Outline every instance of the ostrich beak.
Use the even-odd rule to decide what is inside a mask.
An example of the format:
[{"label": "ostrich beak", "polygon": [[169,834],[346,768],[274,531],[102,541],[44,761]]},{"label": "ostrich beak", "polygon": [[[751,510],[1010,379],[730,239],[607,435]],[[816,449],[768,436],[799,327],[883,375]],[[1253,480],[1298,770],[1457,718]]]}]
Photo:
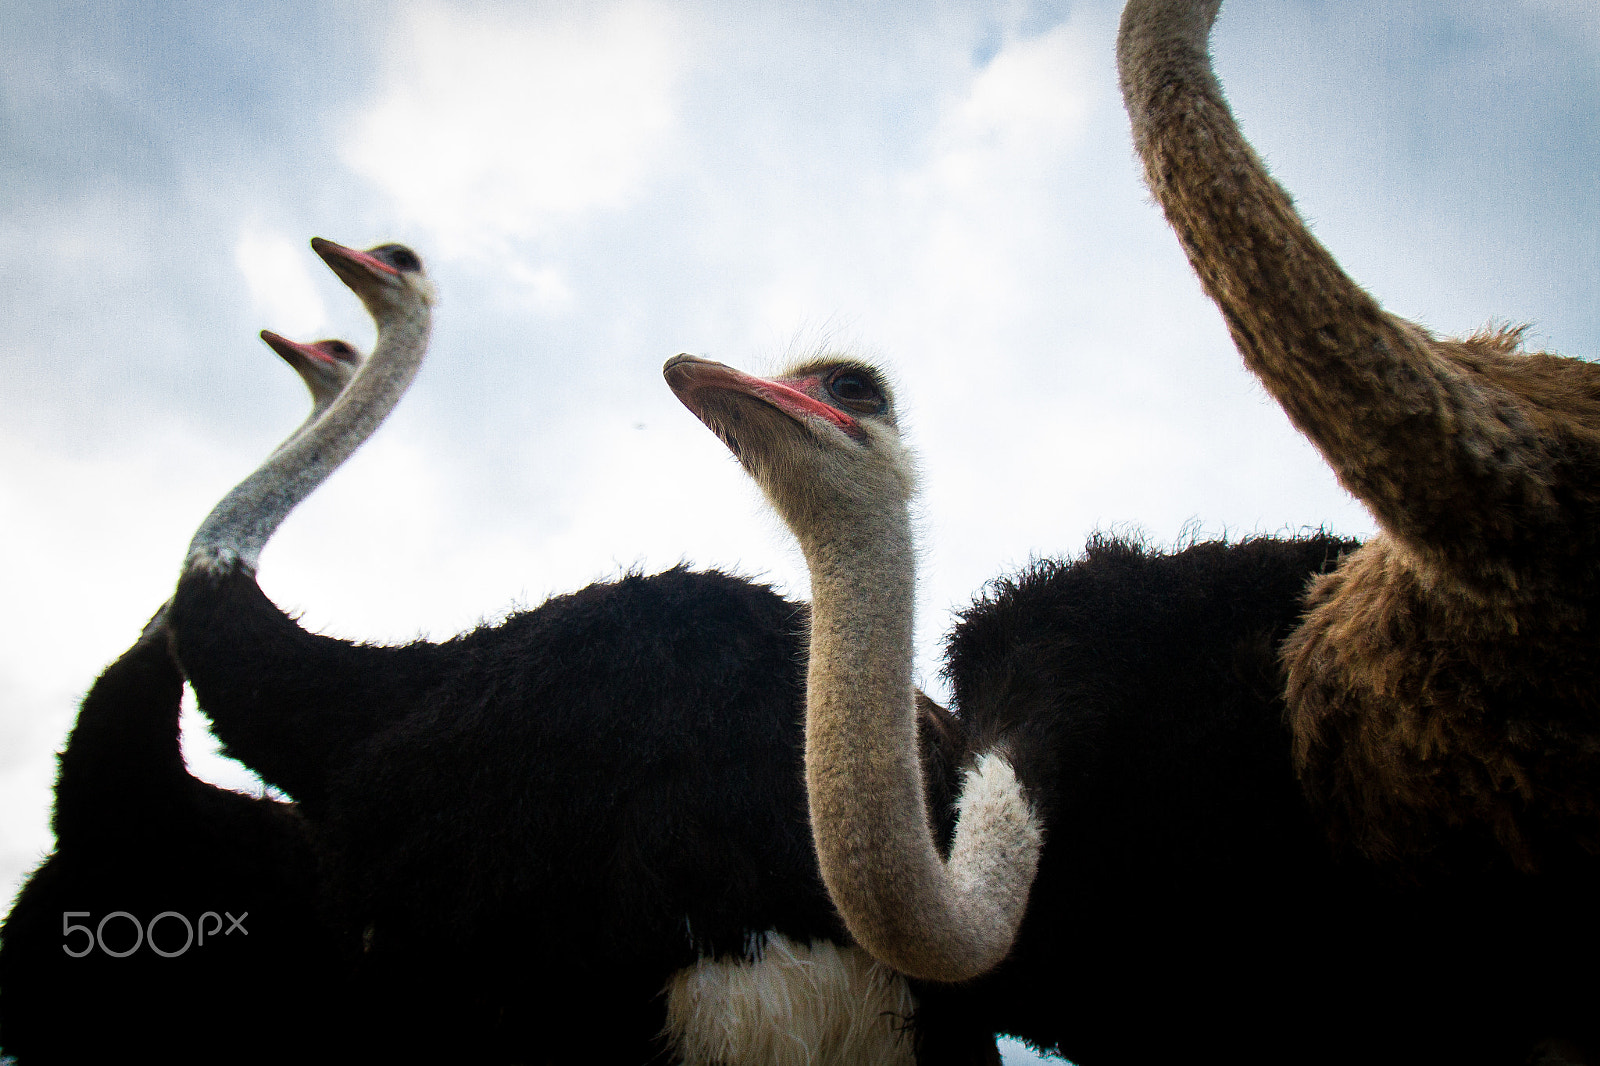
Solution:
[{"label": "ostrich beak", "polygon": [[299,365],[300,361],[329,364],[336,362],[336,357],[324,351],[315,344],[294,342],[269,330],[262,330],[260,336],[277,354],[292,365]]},{"label": "ostrich beak", "polygon": [[398,278],[400,271],[364,252],[358,251],[315,236],[311,241],[312,248],[335,273],[350,287],[359,293],[375,279],[382,280]]},{"label": "ostrich beak", "polygon": [[736,393],[764,402],[804,426],[812,418],[820,418],[836,426],[855,439],[864,435],[858,422],[849,416],[780,380],[767,380],[749,375],[720,363],[685,354],[680,354],[668,360],[663,369],[664,378],[683,404],[700,419],[716,430],[707,417],[703,393],[709,390]]}]

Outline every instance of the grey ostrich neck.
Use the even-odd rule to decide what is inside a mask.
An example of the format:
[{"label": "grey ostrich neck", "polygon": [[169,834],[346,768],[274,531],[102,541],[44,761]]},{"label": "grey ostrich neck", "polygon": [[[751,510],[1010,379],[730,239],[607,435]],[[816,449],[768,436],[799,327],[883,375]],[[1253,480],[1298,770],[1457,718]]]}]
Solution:
[{"label": "grey ostrich neck", "polygon": [[812,586],[812,630],[807,682],[806,772],[813,830],[825,885],[854,937],[873,955],[911,976],[940,981],[963,981],[989,970],[1007,955],[1021,918],[1037,861],[1040,833],[1008,763],[990,754],[966,778],[954,847],[947,862],[936,852],[923,795],[912,679],[915,556],[905,496],[889,488],[878,494],[862,493],[844,506],[825,506],[813,499],[783,507],[808,559]]},{"label": "grey ostrich neck", "polygon": [[314,375],[316,370],[290,365],[300,375],[312,398],[312,407],[306,417],[274,450],[274,455],[286,448],[311,428],[331,407],[358,372],[358,368],[347,368],[342,375],[336,371],[325,380],[318,380]]},{"label": "grey ostrich neck", "polygon": [[[802,539],[810,570],[812,599],[811,653],[808,666],[807,771],[813,805],[825,816],[812,819],[820,848],[832,859],[823,865],[849,875],[880,849],[896,858],[898,828],[914,830],[918,862],[935,860],[922,798],[916,749],[912,678],[914,579],[909,525],[903,511]],[[862,833],[862,821],[881,823]],[[907,872],[890,867],[891,875]]]},{"label": "grey ostrich neck", "polygon": [[227,567],[237,562],[254,573],[262,550],[284,519],[334,471],[376,430],[406,391],[417,372],[430,335],[431,317],[426,300],[391,298],[367,304],[379,328],[373,353],[330,407],[279,448],[263,465],[238,485],[209,514],[191,541],[185,566]]}]

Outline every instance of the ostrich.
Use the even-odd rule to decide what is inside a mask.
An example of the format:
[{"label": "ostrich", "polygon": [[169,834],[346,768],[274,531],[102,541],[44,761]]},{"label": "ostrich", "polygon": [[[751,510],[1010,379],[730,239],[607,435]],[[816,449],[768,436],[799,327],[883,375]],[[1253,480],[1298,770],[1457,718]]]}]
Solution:
[{"label": "ostrich", "polygon": [[[988,752],[962,789],[961,845],[941,858],[930,830],[921,773],[914,766],[916,721],[909,656],[879,655],[878,634],[893,633],[896,648],[909,648],[913,574],[895,563],[911,552],[905,508],[858,506],[861,522],[815,542],[808,539],[814,531],[836,532],[823,514],[836,505],[829,492],[851,499],[908,500],[913,474],[899,440],[888,399],[866,368],[801,366],[784,381],[764,382],[682,355],[665,367],[666,378],[683,401],[716,431],[764,487],[777,483],[787,450],[749,447],[750,433],[772,435],[768,424],[745,417],[744,395],[754,395],[793,416],[821,419],[849,439],[867,442],[880,463],[870,471],[821,467],[796,496],[793,524],[811,561],[813,606],[808,675],[807,786],[818,854],[825,883],[857,940],[878,957],[910,975],[961,981],[991,970],[1009,949],[1035,874],[1041,830],[1006,757]],[[843,688],[825,671],[856,677],[876,718],[864,720],[814,704]],[[886,883],[905,904],[891,909],[877,906]],[[849,597],[857,610],[839,612],[832,604]],[[864,668],[866,656],[885,673],[880,677]],[[786,430],[792,420],[764,420]],[[861,810],[861,795],[872,795],[873,804]],[[906,847],[883,847],[883,841],[906,841]],[[826,399],[816,398],[826,377]]]},{"label": "ostrich", "polygon": [[[399,244],[382,245],[363,253],[314,237],[312,247],[345,283],[358,293],[380,327],[374,351],[324,413],[316,414],[214,508],[192,538],[184,573],[201,567],[222,571],[236,566],[254,571],[265,543],[294,506],[332,473],[372,433],[409,386],[425,351],[431,326],[430,306],[435,293],[414,252]],[[338,361],[343,353],[331,346],[325,353]],[[324,386],[307,379],[314,395]],[[300,358],[310,358],[310,351],[298,353]]]},{"label": "ostrich", "polygon": [[[1569,975],[1581,895],[1555,896],[1497,876],[1421,887],[1395,878],[1375,864],[1336,857],[1293,775],[1276,650],[1295,625],[1306,583],[1356,546],[1327,536],[1196,545],[1166,556],[1102,538],[1074,563],[1045,563],[996,586],[967,612],[951,639],[948,667],[967,739],[953,847],[947,827],[930,840],[910,733],[911,591],[914,576],[907,507],[913,483],[889,393],[878,370],[845,357],[818,358],[767,381],[691,356],[677,356],[665,372],[679,398],[726,442],[798,538],[812,575],[812,637],[808,670],[806,772],[816,844],[828,888],[853,936],[917,978],[923,1004],[1061,1051],[1077,1063],[1162,1061],[1212,1052],[1243,1062],[1512,1062],[1549,1035],[1571,1036],[1590,1025],[1595,981]],[[1012,900],[1026,892],[1027,911],[1008,929],[1009,909],[972,907],[969,898]],[[970,982],[972,958],[1006,956],[987,975]],[[1577,958],[1600,944],[1593,935],[1578,940]]]},{"label": "ostrich", "polygon": [[[22,1065],[110,1060],[136,1048],[171,1062],[275,1061],[336,1053],[347,1046],[332,1010],[344,966],[334,932],[322,912],[315,847],[309,828],[290,805],[221,789],[197,779],[185,770],[178,727],[183,677],[170,656],[164,604],[131,648],[104,671],[87,694],[60,761],[54,816],[57,849],[28,880],[0,931],[0,1045]],[[314,398],[311,415],[280,449],[313,424],[355,372],[360,357],[343,340],[298,344],[266,331],[263,339],[299,373]]]},{"label": "ostrich", "polygon": [[[417,263],[388,248],[363,254],[321,243],[317,250],[366,304],[379,325],[375,351],[327,414],[232,491],[194,537],[169,621],[178,658],[226,750],[293,797],[320,837],[339,929],[359,947],[356,1008],[381,1052],[477,1061],[910,1063],[921,1040],[923,1063],[997,1062],[993,1034],[946,1013],[904,1033],[915,1006],[902,976],[876,963],[847,937],[817,874],[800,774],[806,609],[761,586],[717,572],[670,571],[594,585],[448,641],[386,648],[307,633],[266,599],[253,578],[260,550],[283,517],[384,418],[414,371],[428,333],[431,293]],[[920,719],[930,764],[961,746],[959,723],[927,700]]]},{"label": "ostrich", "polygon": [[1595,618],[1600,507],[1600,366],[1521,348],[1517,329],[1449,341],[1383,311],[1313,238],[1236,127],[1210,65],[1206,46],[1220,0],[1132,0],[1123,15],[1117,50],[1124,99],[1150,186],[1248,366],[1376,519],[1381,532],[1312,588],[1305,620],[1284,647],[1295,763],[1308,795],[1340,844],[1416,875],[1499,867],[1600,878],[1600,625]]},{"label": "ostrich", "polygon": [[259,336],[300,375],[313,399],[313,406],[306,419],[274,450],[273,455],[285,448],[314,424],[330,406],[352,379],[362,363],[362,356],[353,346],[340,339],[325,339],[307,344],[297,343],[269,330],[263,330]]}]

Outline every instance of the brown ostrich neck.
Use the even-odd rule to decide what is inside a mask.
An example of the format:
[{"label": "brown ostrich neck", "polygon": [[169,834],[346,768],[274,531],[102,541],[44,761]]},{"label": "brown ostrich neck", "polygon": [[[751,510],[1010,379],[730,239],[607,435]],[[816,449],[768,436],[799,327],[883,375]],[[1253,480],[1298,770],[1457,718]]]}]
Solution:
[{"label": "brown ostrich neck", "polygon": [[1118,49],[1123,94],[1148,181],[1209,296],[1218,304],[1244,360],[1303,433],[1320,449],[1345,486],[1371,508],[1383,527],[1416,557],[1461,579],[1500,587],[1510,581],[1503,569],[1530,528],[1548,533],[1556,505],[1546,486],[1551,459],[1525,404],[1419,328],[1387,314],[1311,235],[1238,129],[1210,67],[1206,46],[1217,0],[1134,0],[1125,8]]}]

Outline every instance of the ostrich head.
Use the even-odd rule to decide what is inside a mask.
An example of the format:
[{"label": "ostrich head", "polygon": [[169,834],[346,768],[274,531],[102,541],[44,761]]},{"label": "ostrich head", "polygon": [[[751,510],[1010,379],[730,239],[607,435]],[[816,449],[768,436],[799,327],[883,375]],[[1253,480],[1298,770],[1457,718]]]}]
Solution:
[{"label": "ostrich head", "polygon": [[425,273],[419,257],[404,245],[389,243],[361,252],[321,238],[313,238],[311,243],[314,250],[334,272],[362,301],[374,319],[382,321],[387,313],[419,303],[430,307],[435,298],[435,289]]},{"label": "ostrich head", "polygon": [[666,363],[663,375],[679,399],[727,445],[803,543],[832,518],[884,508],[902,509],[915,490],[914,461],[901,439],[891,390],[879,368],[841,355],[809,359],[768,380],[695,356],[678,355]]},{"label": "ostrich head", "polygon": [[362,355],[354,347],[340,339],[326,339],[308,343],[295,342],[264,329],[259,336],[266,343],[295,370],[310,391],[317,412],[327,408],[356,374],[362,363]]}]

